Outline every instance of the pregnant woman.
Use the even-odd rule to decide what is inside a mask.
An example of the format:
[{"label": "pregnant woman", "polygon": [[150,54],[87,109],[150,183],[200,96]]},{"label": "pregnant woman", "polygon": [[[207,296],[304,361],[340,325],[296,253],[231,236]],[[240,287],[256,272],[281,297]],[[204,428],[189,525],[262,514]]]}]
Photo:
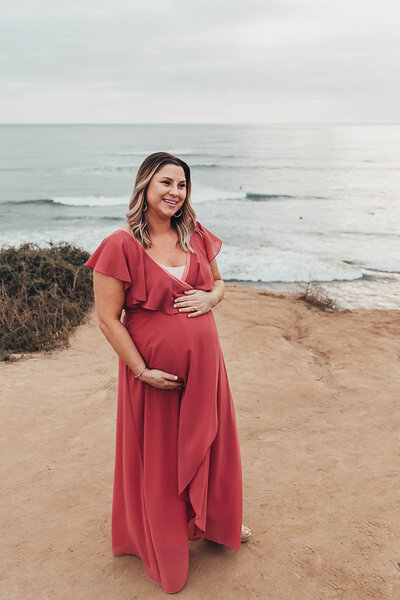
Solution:
[{"label": "pregnant woman", "polygon": [[252,532],[242,524],[242,477],[240,449],[234,408],[226,370],[212,309],[224,297],[224,285],[215,258],[221,248],[221,240],[198,222],[190,200],[191,183],[189,166],[177,157],[161,152],[149,155],[139,168],[127,216],[127,225],[105,238],[86,264],[94,270],[94,294],[100,329],[119,356],[119,372],[114,481],[112,513],[112,550],[114,555],[131,554],[140,557],[148,576],[168,593],[175,593],[185,585],[189,565],[189,540],[204,538],[239,551],[240,543],[249,539]]}]

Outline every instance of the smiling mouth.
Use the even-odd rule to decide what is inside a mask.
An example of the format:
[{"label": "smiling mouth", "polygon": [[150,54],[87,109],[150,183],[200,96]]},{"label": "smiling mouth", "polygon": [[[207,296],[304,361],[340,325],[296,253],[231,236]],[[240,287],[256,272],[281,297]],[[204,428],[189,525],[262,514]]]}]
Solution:
[{"label": "smiling mouth", "polygon": [[175,206],[177,203],[177,201],[167,200],[168,199],[163,199],[163,201],[173,206]]}]

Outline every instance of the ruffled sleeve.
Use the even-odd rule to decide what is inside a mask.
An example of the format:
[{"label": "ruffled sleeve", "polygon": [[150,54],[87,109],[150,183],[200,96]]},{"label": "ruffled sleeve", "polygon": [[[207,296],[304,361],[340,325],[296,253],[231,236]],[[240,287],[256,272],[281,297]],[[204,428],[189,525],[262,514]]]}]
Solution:
[{"label": "ruffled sleeve", "polygon": [[124,241],[122,236],[112,234],[103,240],[99,246],[85,264],[89,268],[120,280],[124,282],[124,289],[126,290],[131,286],[132,282],[127,260],[127,253],[124,247]]},{"label": "ruffled sleeve", "polygon": [[203,242],[208,260],[210,262],[215,258],[221,249],[222,241],[210,231],[202,225],[197,221],[196,223],[196,227],[201,230],[204,235]]}]

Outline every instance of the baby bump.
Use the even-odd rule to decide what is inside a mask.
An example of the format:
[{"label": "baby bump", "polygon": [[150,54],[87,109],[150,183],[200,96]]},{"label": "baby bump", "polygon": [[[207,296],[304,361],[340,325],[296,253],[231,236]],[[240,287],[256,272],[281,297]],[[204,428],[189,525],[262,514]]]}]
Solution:
[{"label": "baby bump", "polygon": [[125,325],[144,360],[149,366],[177,374],[185,379],[192,364],[201,362],[202,357],[207,356],[207,363],[212,356],[217,361],[220,349],[217,329],[212,311],[206,313],[197,317],[189,317],[183,313],[169,315],[156,311],[141,310],[143,311],[128,314],[125,321]]}]

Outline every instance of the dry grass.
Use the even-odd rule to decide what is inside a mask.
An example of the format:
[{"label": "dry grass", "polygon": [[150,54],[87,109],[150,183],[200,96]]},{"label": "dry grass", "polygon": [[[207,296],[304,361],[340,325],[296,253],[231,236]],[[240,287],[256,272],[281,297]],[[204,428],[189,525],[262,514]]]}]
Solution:
[{"label": "dry grass", "polygon": [[297,296],[298,299],[312,305],[321,310],[326,311],[339,311],[339,307],[335,301],[329,297],[320,285],[314,282],[307,282],[302,290],[299,285],[299,292]]},{"label": "dry grass", "polygon": [[0,251],[0,360],[10,360],[12,353],[29,351],[46,350],[67,345],[70,332],[83,321],[93,301],[91,272],[82,264],[90,257],[88,252],[66,243],[50,244],[48,248],[42,248],[30,242],[17,247],[3,247]]}]

